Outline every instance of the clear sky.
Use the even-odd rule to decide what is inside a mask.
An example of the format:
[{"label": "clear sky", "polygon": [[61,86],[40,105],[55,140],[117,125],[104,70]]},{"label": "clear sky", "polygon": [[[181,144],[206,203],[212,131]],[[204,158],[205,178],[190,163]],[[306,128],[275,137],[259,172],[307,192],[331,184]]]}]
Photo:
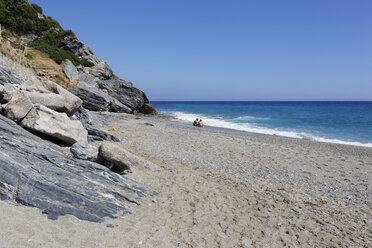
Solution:
[{"label": "clear sky", "polygon": [[372,1],[368,0],[194,0],[67,0],[60,1],[40,0],[29,0],[43,7],[45,14],[59,21],[63,29],[72,29],[80,40],[90,47],[95,54],[109,63],[115,74],[127,81],[133,81],[135,86],[145,91],[151,100],[240,100],[244,101],[267,100],[372,100]]}]

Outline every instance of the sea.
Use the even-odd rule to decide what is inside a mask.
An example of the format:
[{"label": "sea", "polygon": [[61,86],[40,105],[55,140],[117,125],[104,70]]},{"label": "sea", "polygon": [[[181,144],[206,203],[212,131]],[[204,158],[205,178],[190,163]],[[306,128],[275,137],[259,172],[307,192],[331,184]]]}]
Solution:
[{"label": "sea", "polygon": [[186,102],[154,101],[152,103],[159,113],[174,116],[177,121],[188,123],[191,125],[196,118],[202,119],[206,127],[222,128],[251,133],[269,135],[273,135],[301,139],[313,140],[323,142],[335,143],[360,146],[372,147],[372,102],[244,102],[231,102],[223,101],[203,102],[190,101]]}]

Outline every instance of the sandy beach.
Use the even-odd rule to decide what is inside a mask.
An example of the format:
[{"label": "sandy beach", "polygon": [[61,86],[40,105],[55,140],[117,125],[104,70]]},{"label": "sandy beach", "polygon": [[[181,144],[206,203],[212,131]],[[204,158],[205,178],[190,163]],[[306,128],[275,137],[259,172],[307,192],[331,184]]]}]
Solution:
[{"label": "sandy beach", "polygon": [[372,148],[359,147],[241,133],[209,128],[199,128],[169,120],[143,116],[120,114],[126,120],[110,120],[108,125],[100,129],[107,131],[114,128],[113,134],[121,139],[121,147],[158,165],[161,169],[135,168],[128,176],[159,194],[147,197],[141,206],[132,206],[133,213],[100,223],[82,221],[72,216],[64,216],[56,220],[49,220],[39,209],[13,205],[0,200],[0,247],[372,247],[372,241]]}]

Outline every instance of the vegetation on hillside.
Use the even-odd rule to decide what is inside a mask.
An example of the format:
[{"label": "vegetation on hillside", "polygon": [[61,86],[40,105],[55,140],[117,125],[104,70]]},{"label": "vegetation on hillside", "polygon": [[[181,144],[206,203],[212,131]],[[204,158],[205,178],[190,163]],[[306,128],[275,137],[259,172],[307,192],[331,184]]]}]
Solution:
[{"label": "vegetation on hillside", "polygon": [[43,52],[49,55],[56,63],[60,64],[66,59],[68,59],[76,66],[81,64],[81,60],[75,55],[71,52],[60,48],[58,47],[65,37],[71,35],[75,36],[75,34],[70,30],[65,31],[48,33],[47,33],[38,38],[34,39],[31,43],[30,46]]},{"label": "vegetation on hillside", "polygon": [[46,31],[53,29],[62,30],[62,29],[58,22],[50,17],[47,17],[41,13],[43,13],[42,8],[36,4],[31,4],[26,0],[0,0],[0,23],[14,32],[18,34],[28,34],[33,33],[39,35]]},{"label": "vegetation on hillside", "polygon": [[36,49],[49,55],[53,60],[59,64],[66,59],[71,60],[74,65],[78,65],[82,63],[79,58],[69,51],[59,48],[59,45],[67,35],[72,35],[76,38],[75,34],[71,30],[64,31],[57,21],[56,21],[50,17],[45,16],[41,7],[36,4],[31,4],[26,0],[0,0],[0,24],[9,29],[10,31],[19,35],[32,34],[38,35],[39,37],[33,40],[29,45]]}]

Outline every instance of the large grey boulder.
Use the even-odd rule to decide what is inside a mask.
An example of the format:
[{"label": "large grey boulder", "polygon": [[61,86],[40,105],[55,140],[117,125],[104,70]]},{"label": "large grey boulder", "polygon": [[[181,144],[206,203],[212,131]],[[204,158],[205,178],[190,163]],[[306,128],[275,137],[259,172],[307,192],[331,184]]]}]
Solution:
[{"label": "large grey boulder", "polygon": [[133,108],[124,104],[114,97],[110,95],[106,90],[98,88],[97,82],[93,82],[89,83],[83,81],[79,81],[79,83],[70,89],[70,92],[74,94],[83,100],[83,107],[89,110],[96,111],[102,110],[105,111],[120,112],[127,113],[131,113],[135,110]]},{"label": "large grey boulder", "polygon": [[146,101],[147,99],[142,91],[134,87],[133,87],[132,83],[119,79],[115,80],[101,80],[97,82],[97,86],[101,89],[106,91],[110,96],[116,99],[125,106],[129,107],[132,111],[140,109]]},{"label": "large grey boulder", "polygon": [[85,82],[79,82],[79,83],[70,89],[70,92],[75,95],[79,97],[83,102],[83,107],[90,110],[95,111],[103,110],[105,111],[109,110],[111,101],[111,97],[106,93],[101,90],[98,89],[95,84],[89,84]]},{"label": "large grey boulder", "polygon": [[106,160],[113,163],[116,167],[115,171],[119,173],[123,172],[127,172],[131,171],[136,168],[144,169],[145,168],[153,170],[158,170],[159,166],[148,161],[131,153],[120,146],[116,143],[110,142],[103,142],[99,148],[99,155]]},{"label": "large grey boulder", "polygon": [[74,156],[75,157],[80,159],[87,160],[94,162],[97,162],[98,156],[98,148],[94,146],[87,143],[79,142],[77,142],[71,146],[70,149],[71,152]]},{"label": "large grey boulder", "polygon": [[94,54],[86,45],[79,41],[72,35],[65,37],[62,43],[60,43],[60,47],[66,50],[70,51],[80,58],[85,68],[84,69],[86,72],[98,78],[107,79],[112,79],[116,77],[107,63],[94,55]]},{"label": "large grey boulder", "polygon": [[21,125],[26,128],[39,132],[58,140],[64,142],[68,144],[73,144],[77,142],[87,142],[87,137],[88,133],[79,121],[74,121],[69,119],[65,113],[59,113],[46,107],[42,105],[36,104],[27,115],[21,122]]},{"label": "large grey boulder", "polygon": [[64,112],[70,116],[72,115],[82,106],[83,102],[80,98],[71,93],[55,83],[51,81],[40,78],[30,81],[26,82],[22,85],[22,89],[30,99],[33,104],[40,104],[59,112]]},{"label": "large grey boulder", "polygon": [[113,172],[99,164],[66,156],[61,148],[30,133],[5,117],[0,115],[0,199],[10,201],[14,203],[39,208],[44,213],[48,214],[49,218],[55,219],[61,216],[71,214],[82,220],[102,222],[107,217],[115,218],[119,215],[130,212],[141,202],[143,197],[148,194],[142,186],[132,180]]},{"label": "large grey boulder", "polygon": [[24,118],[29,112],[32,109],[33,105],[29,98],[26,96],[24,92],[17,90],[13,91],[15,92],[9,93],[11,94],[11,98],[9,102],[5,105],[4,111],[4,115],[8,118],[14,121],[18,122]]},{"label": "large grey boulder", "polygon": [[101,110],[106,111],[128,113],[139,112],[144,105],[149,103],[149,102],[145,94],[140,90],[132,86],[132,83],[123,80],[117,79],[119,80],[102,80],[95,82],[88,83],[81,81],[76,85],[70,89],[70,92],[74,94],[83,100],[83,107],[89,110],[96,111]]}]

